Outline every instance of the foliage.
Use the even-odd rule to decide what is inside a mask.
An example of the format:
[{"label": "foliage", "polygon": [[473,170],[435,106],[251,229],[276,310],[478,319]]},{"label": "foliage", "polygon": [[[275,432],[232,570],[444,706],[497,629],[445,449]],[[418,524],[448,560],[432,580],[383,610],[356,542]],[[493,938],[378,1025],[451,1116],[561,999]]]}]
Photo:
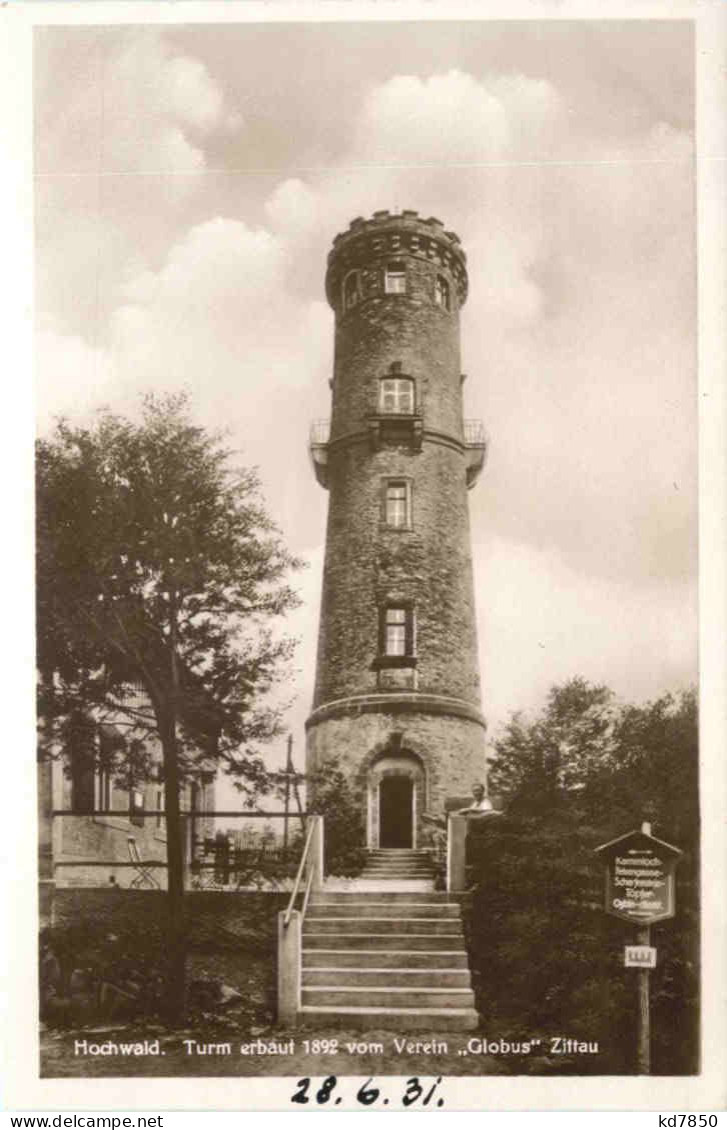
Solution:
[{"label": "foliage", "polygon": [[[106,1021],[160,1020],[164,1015],[165,936],[157,920],[156,893],[144,892],[139,899],[114,891],[94,906],[83,907],[83,892],[74,892],[72,914],[69,906],[58,924],[41,932],[41,1011],[45,1020],[53,1027],[78,1027]],[[274,997],[274,963],[270,962],[271,947],[275,942],[276,911],[286,903],[288,895],[252,894],[191,895],[187,909],[191,975],[186,1021],[207,1020],[211,1010],[217,1025],[227,1016],[238,1015],[240,1007],[252,1006],[255,1022],[265,1022]],[[223,983],[243,995],[231,1012],[220,991]],[[249,1001],[252,976],[264,979],[262,1000]]]},{"label": "foliage", "polygon": [[543,715],[528,723],[520,713],[514,714],[506,727],[504,735],[494,742],[495,755],[490,761],[488,776],[491,792],[503,794],[512,805],[528,808],[531,803],[553,804],[558,796],[572,789],[581,787],[590,773],[611,764],[614,754],[614,728],[617,711],[612,692],[603,686],[593,686],[580,678],[574,678],[562,686],[551,688]]},{"label": "foliage", "polygon": [[146,398],[139,424],[104,411],[90,428],[59,422],[52,437],[37,444],[38,667],[50,676],[41,685],[40,716],[45,720],[44,745],[72,735],[92,756],[100,722],[116,737],[115,747],[106,751],[118,776],[148,771],[149,740],[160,736],[172,715],[177,724],[177,756],[180,780],[211,761],[219,762],[252,794],[268,783],[257,746],[279,732],[279,711],[261,704],[261,698],[275,683],[292,648],[291,641],[274,636],[267,623],[293,606],[297,599],[282,578],[298,563],[287,553],[261,503],[254,471],[231,467],[231,455],[219,437],[192,424],[185,397]]},{"label": "foliage", "polygon": [[74,922],[42,931],[41,950],[46,955],[52,955],[58,963],[58,976],[54,994],[48,997],[48,984],[41,993],[41,1010],[49,1005],[48,1018],[63,1025],[85,1015],[90,1019],[98,1018],[108,1006],[108,994],[103,993],[104,987],[112,987],[118,996],[123,998],[125,1017],[159,1015],[163,1005],[164,934],[157,924],[146,922],[142,931],[133,923],[116,922],[113,927],[85,916]]},{"label": "foliage", "polygon": [[231,454],[220,438],[191,423],[186,396],[157,398],[146,397],[140,424],[103,411],[90,428],[59,422],[52,437],[37,444],[37,615],[40,680],[41,755],[69,748],[76,766],[103,768],[129,787],[150,772],[155,746],[161,747],[167,841],[167,1000],[170,1018],[180,1018],[185,1006],[185,931],[183,911],[183,834],[179,793],[184,781],[223,766],[249,800],[271,784],[258,748],[280,732],[280,710],[265,704],[265,696],[280,679],[293,641],[275,636],[269,623],[295,605],[296,597],[283,578],[298,562],[286,551],[261,502],[255,472],[232,467]]},{"label": "foliage", "polygon": [[330,758],[309,778],[308,787],[312,801],[311,810],[324,816],[324,859],[325,874],[351,877],[359,874],[366,862],[365,831],[360,797],[356,795],[343,771],[337,758]]},{"label": "foliage", "polygon": [[[699,831],[697,786],[698,748],[696,695],[692,690],[642,705],[618,705],[609,691],[579,679],[551,690],[543,715],[531,723],[514,718],[496,745],[495,788],[508,793],[507,814],[472,826],[467,852],[475,887],[469,924],[476,990],[488,1021],[521,1033],[564,1034],[599,1043],[602,1050],[589,1069],[599,1073],[633,1071],[636,1003],[633,972],[623,969],[623,944],[635,940],[633,928],[603,913],[602,870],[592,849],[650,819],[655,834],[678,845],[684,852],[677,871],[677,918],[652,926],[652,941],[659,953],[658,969],[651,975],[653,1072],[683,1074],[698,1070],[698,853]],[[570,1065],[559,1056],[557,1070],[582,1072],[590,1067],[580,1055]]]}]

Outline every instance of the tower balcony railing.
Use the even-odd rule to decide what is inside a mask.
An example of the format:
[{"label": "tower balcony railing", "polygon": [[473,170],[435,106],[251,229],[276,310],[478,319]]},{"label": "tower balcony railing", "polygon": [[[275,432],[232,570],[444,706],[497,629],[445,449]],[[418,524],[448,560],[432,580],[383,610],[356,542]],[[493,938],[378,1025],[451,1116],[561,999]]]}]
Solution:
[{"label": "tower balcony railing", "polygon": [[487,450],[487,436],[481,420],[467,418],[464,422],[463,432],[467,458],[466,480],[468,489],[472,489],[478,480],[484,466]]},{"label": "tower balcony railing", "polygon": [[[475,419],[466,419],[463,426],[463,436],[467,457],[467,488],[473,487],[477,481],[484,466],[487,450],[487,436],[481,420]],[[313,421],[310,428],[309,451],[317,481],[324,487],[328,488],[328,447],[330,439],[330,419],[322,418]],[[379,417],[371,417],[375,420]]]},{"label": "tower balcony railing", "polygon": [[319,419],[312,422],[310,430],[310,446],[324,446],[328,444],[330,436],[330,419]]},{"label": "tower balcony railing", "polygon": [[330,419],[317,419],[312,422],[310,430],[309,445],[309,452],[316,478],[319,484],[327,489],[328,485],[328,476],[327,472],[328,462],[328,446],[330,435]]},{"label": "tower balcony railing", "polygon": [[486,434],[481,420],[473,419],[468,419],[464,421],[464,441],[467,446],[486,446]]}]

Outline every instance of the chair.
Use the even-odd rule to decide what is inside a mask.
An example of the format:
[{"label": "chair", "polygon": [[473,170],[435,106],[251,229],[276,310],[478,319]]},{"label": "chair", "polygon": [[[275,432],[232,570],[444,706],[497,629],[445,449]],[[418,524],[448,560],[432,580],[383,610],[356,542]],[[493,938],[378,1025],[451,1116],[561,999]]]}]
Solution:
[{"label": "chair", "polygon": [[130,888],[139,889],[146,886],[155,889],[161,889],[159,884],[155,878],[151,871],[152,864],[147,863],[141,859],[135,837],[129,835],[127,839],[129,858],[135,869],[136,873],[130,884]]}]

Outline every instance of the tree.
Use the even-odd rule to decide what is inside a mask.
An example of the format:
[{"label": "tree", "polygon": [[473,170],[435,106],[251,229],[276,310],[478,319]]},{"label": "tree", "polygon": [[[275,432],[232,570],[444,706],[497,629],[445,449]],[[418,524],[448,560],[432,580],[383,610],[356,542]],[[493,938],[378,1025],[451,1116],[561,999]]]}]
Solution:
[{"label": "tree", "polygon": [[[506,798],[506,814],[497,820],[475,823],[468,838],[468,857],[475,889],[469,927],[475,989],[493,1023],[512,1031],[568,1031],[585,1040],[599,1039],[606,1053],[599,1061],[600,1072],[622,1073],[633,1068],[634,990],[621,965],[622,946],[630,937],[623,924],[603,913],[603,877],[593,848],[650,820],[656,836],[676,844],[683,852],[677,871],[677,916],[654,927],[654,941],[660,955],[652,983],[654,1071],[673,1075],[697,1070],[699,999],[699,875],[698,724],[696,692],[691,689],[642,704],[619,703],[608,689],[577,678],[550,690],[543,711],[531,720],[515,714],[495,744],[489,786]],[[559,1060],[557,1071],[583,1072],[583,1061]]]},{"label": "tree", "polygon": [[567,793],[581,788],[593,772],[612,764],[615,754],[615,728],[618,712],[612,692],[606,686],[590,684],[578,676],[549,690],[545,710],[535,720],[528,722],[521,713],[515,713],[507,724],[503,735],[494,741],[494,757],[490,758],[489,780],[492,793],[502,793],[511,804],[545,806],[556,804]]},{"label": "tree", "polygon": [[37,444],[37,621],[44,753],[69,734],[87,751],[93,746],[88,733],[114,733],[116,746],[106,753],[129,782],[149,772],[151,742],[161,746],[167,831],[169,988],[170,1015],[184,1008],[183,850],[180,815],[180,787],[191,774],[220,764],[249,796],[269,781],[257,746],[279,733],[280,710],[264,705],[265,695],[280,678],[294,643],[272,631],[272,623],[298,601],[284,577],[301,564],[286,551],[260,500],[258,480],[253,470],[235,468],[222,438],[191,423],[187,397],[146,397],[138,424],[105,411],[87,428],[59,421],[51,438]]}]

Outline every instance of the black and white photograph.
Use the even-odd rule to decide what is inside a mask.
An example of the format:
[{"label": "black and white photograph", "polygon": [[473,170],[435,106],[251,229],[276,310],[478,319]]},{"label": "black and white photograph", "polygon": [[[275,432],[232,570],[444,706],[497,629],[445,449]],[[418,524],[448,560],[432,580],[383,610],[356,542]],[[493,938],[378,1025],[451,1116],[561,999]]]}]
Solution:
[{"label": "black and white photograph", "polygon": [[205,1080],[210,1111],[225,1080],[263,1078],[276,1088],[271,1110],[484,1109],[462,1097],[475,1079],[488,1093],[537,1079],[700,1077],[705,1070],[703,941],[704,779],[700,791],[699,456],[696,32],[691,18],[502,19],[428,11],[419,18],[294,16],[152,21],[127,4],[123,20],[36,20],[32,32],[37,800],[37,1024],[39,1080],[166,1080],[168,1106],[186,1080]]}]

